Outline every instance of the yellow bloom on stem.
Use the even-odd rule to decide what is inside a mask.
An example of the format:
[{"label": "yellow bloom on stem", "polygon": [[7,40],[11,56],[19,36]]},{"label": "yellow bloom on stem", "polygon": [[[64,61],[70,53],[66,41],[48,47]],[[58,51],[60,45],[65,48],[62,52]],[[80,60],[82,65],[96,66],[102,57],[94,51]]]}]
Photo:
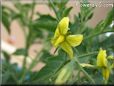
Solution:
[{"label": "yellow bloom on stem", "polygon": [[59,23],[55,31],[54,37],[53,38],[51,42],[52,42],[53,46],[57,48],[59,46],[66,52],[67,52],[70,58],[72,59],[73,57],[73,52],[72,47],[76,47],[76,46],[80,45],[83,39],[83,35],[79,34],[80,35],[68,35],[67,33],[69,29],[69,18],[68,17],[64,17]]},{"label": "yellow bloom on stem", "polygon": [[[108,60],[106,59],[110,57],[107,57],[106,50],[100,49],[99,53],[98,53],[98,56],[97,56],[97,66],[102,68],[102,74],[106,84],[109,78],[109,75],[110,75],[110,68],[109,69]],[[107,58],[106,57],[107,57]]]},{"label": "yellow bloom on stem", "polygon": [[107,67],[107,62],[106,55],[107,57],[106,50],[100,49],[100,50],[97,57],[97,66],[100,67]]}]

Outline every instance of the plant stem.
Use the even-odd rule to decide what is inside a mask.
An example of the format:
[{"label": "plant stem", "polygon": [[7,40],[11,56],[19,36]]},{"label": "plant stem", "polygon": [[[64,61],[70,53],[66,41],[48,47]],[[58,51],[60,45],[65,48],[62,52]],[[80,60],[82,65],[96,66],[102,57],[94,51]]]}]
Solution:
[{"label": "plant stem", "polygon": [[102,33],[95,33],[97,34],[93,34],[91,35],[86,37],[84,40],[86,40],[90,38],[94,37]]},{"label": "plant stem", "polygon": [[[27,70],[26,69],[26,59],[28,55],[29,46],[28,45],[28,37],[27,39],[28,35],[27,34],[26,39],[26,45],[25,49],[27,50],[25,55],[24,58],[23,62],[22,75],[21,80],[20,78],[19,83],[22,83],[24,81],[26,74]],[[33,7],[32,7],[30,19],[29,24],[31,27],[31,24],[33,16],[35,4],[34,0],[33,2]]]},{"label": "plant stem", "polygon": [[[80,64],[78,60],[79,59],[74,58],[74,60],[77,64],[82,72],[87,76],[88,80],[95,84],[95,82],[91,77],[90,75],[89,77],[89,75],[83,68]],[[92,55],[99,53],[96,51],[94,52],[93,52],[85,54],[78,56],[76,57],[79,58],[87,56]]]},{"label": "plant stem", "polygon": [[43,54],[42,51],[39,53],[37,53],[36,57],[35,57],[30,65],[28,70],[30,70],[38,63],[40,59]]},{"label": "plant stem", "polygon": [[58,14],[58,13],[54,5],[52,0],[49,0],[50,3],[56,15],[57,19],[58,22],[60,20]]},{"label": "plant stem", "polygon": [[76,58],[74,59],[77,64],[82,72],[87,76],[88,80],[92,82],[94,85],[95,83],[95,82],[91,77],[83,68],[80,64],[78,60]]},{"label": "plant stem", "polygon": [[92,52],[85,54],[78,56],[77,57],[77,58],[86,57],[84,56],[94,55],[98,53],[98,51],[94,51],[96,52]]},{"label": "plant stem", "polygon": [[91,35],[85,38],[84,40],[87,40],[88,39],[96,36],[102,34],[109,32],[114,32],[114,31],[110,30],[108,30],[94,34]]},{"label": "plant stem", "polygon": [[55,54],[57,52],[58,48],[56,48],[53,54]]}]

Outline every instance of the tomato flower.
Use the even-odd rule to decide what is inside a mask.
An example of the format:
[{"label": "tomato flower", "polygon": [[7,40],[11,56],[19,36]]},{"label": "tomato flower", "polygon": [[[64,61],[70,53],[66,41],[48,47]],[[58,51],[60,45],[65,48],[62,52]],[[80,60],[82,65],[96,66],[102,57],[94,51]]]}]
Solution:
[{"label": "tomato flower", "polygon": [[83,35],[80,34],[76,35],[70,35],[68,34],[69,26],[69,18],[68,17],[64,17],[59,23],[55,31],[54,37],[52,38],[51,42],[53,45],[53,46],[57,48],[59,46],[66,52],[67,52],[70,58],[72,59],[73,57],[73,52],[72,47],[75,47],[80,45],[83,39]]}]

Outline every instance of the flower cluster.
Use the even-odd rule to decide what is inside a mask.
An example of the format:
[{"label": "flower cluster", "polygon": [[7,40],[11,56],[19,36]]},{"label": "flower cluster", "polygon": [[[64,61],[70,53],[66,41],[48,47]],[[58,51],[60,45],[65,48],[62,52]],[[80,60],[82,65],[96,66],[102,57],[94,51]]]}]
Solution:
[{"label": "flower cluster", "polygon": [[[53,45],[53,46],[57,48],[58,47],[60,47],[69,55],[70,59],[73,59],[74,55],[73,57],[73,52],[72,48],[80,45],[83,39],[83,35],[81,34],[76,35],[72,35],[68,33],[68,30],[70,30],[69,25],[69,19],[68,17],[64,17],[59,23],[57,26],[56,30],[55,31],[54,37],[52,38],[51,42]],[[104,79],[106,82],[108,81],[111,69],[109,66],[109,61],[108,63],[107,57],[106,50],[104,50],[100,48],[100,50],[97,56],[97,60],[96,64],[97,62],[97,67],[98,67],[102,70],[102,74]],[[57,79],[56,78],[56,83],[62,83],[66,82],[71,73],[72,72],[68,72],[72,70],[73,70],[72,66],[68,66],[71,64],[69,62],[69,65],[65,66],[61,71]],[[79,64],[83,67],[94,67],[93,65],[87,64]],[[64,79],[63,77],[65,76],[66,74],[68,77]],[[112,68],[113,66],[114,64],[112,64]]]}]

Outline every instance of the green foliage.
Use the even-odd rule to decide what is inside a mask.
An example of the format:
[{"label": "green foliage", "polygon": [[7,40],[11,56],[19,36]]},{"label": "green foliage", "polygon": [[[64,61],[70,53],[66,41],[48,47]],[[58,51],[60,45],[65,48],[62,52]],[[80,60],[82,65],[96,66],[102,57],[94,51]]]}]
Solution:
[{"label": "green foliage", "polygon": [[26,55],[26,49],[20,48],[22,49],[18,49],[12,54],[15,55]]},{"label": "green foliage", "polygon": [[49,15],[40,15],[40,18],[37,19],[32,22],[32,28],[37,29],[46,29],[47,31],[54,32],[57,25],[57,23],[56,19]]},{"label": "green foliage", "polygon": [[[8,54],[4,51],[2,52],[5,58],[5,59],[0,60],[0,64],[1,63],[3,68],[0,71],[2,74],[2,84],[10,83],[19,84],[55,84],[55,80],[56,80],[60,73],[61,69],[64,69],[65,65],[66,65],[71,62],[67,55],[61,48],[57,48],[55,53],[51,54],[50,51],[52,48],[51,43],[51,39],[54,34],[54,33],[59,22],[63,17],[66,17],[73,14],[70,13],[74,7],[68,7],[67,5],[69,1],[70,0],[48,0],[47,6],[54,12],[55,16],[53,16],[49,14],[34,13],[35,6],[40,4],[38,4],[34,0],[33,3],[25,4],[21,3],[19,0],[15,0],[17,1],[12,2],[17,11],[14,10],[9,7],[2,5],[0,11],[0,16],[2,12],[2,18],[0,18],[0,20],[5,27],[5,28],[9,34],[11,32],[10,27],[11,24],[13,20],[17,20],[20,25],[25,37],[25,48],[20,48],[15,51],[12,55],[23,55],[24,59],[23,64],[21,68],[19,68],[17,64],[14,64],[10,63],[10,61],[11,55]],[[73,68],[73,73],[70,73],[70,77],[68,78],[66,73],[66,76],[64,76],[64,80],[66,77],[69,79],[64,83],[71,84],[88,84],[92,83],[97,84],[104,84],[104,80],[101,71],[99,71],[99,68],[96,68],[96,59],[98,52],[100,48],[106,49],[108,55],[112,55],[114,59],[114,24],[111,28],[110,25],[114,19],[114,7],[110,10],[105,18],[99,22],[97,24],[94,28],[90,27],[87,23],[94,15],[94,9],[96,8],[85,6],[81,6],[78,15],[74,15],[73,21],[72,23],[70,19],[69,33],[76,34],[82,34],[85,36],[81,45],[73,49],[75,57],[72,61],[76,63],[77,64],[73,64],[74,70]],[[29,49],[37,40],[41,40],[43,41],[42,45],[44,46],[40,53],[38,53],[28,68],[26,68],[27,59],[29,56]],[[32,71],[33,67],[37,65],[40,61],[46,65],[38,71]],[[108,82],[108,84],[114,84],[113,79],[114,81],[114,69],[112,69],[110,75]],[[90,64],[94,66],[94,67],[83,67],[82,68],[81,63]],[[89,4],[88,0],[81,0],[84,1],[79,3],[83,5]],[[109,32],[113,33],[109,36],[105,36]],[[36,15],[36,19],[32,20],[34,15]],[[113,59],[110,64],[114,63]],[[53,55],[56,53],[58,55]],[[28,77],[29,75],[29,78],[25,78]]]},{"label": "green foliage", "polygon": [[10,26],[11,20],[11,16],[10,9],[9,11],[6,7],[2,6],[3,7],[0,7],[1,8],[1,12],[3,15],[2,14],[2,19],[0,19],[0,22],[1,20],[3,24],[8,32],[9,34],[10,32]]},{"label": "green foliage", "polygon": [[[63,58],[65,57],[62,58],[58,56],[56,57],[50,57],[46,63],[46,65],[37,73],[36,74],[32,74],[33,78],[32,77],[33,82],[38,83],[49,83],[49,78],[50,80],[53,76],[54,78],[54,75],[60,68],[64,63],[65,61]],[[47,71],[48,71],[48,72],[47,73]],[[53,83],[53,82],[52,81],[52,83]]]}]

